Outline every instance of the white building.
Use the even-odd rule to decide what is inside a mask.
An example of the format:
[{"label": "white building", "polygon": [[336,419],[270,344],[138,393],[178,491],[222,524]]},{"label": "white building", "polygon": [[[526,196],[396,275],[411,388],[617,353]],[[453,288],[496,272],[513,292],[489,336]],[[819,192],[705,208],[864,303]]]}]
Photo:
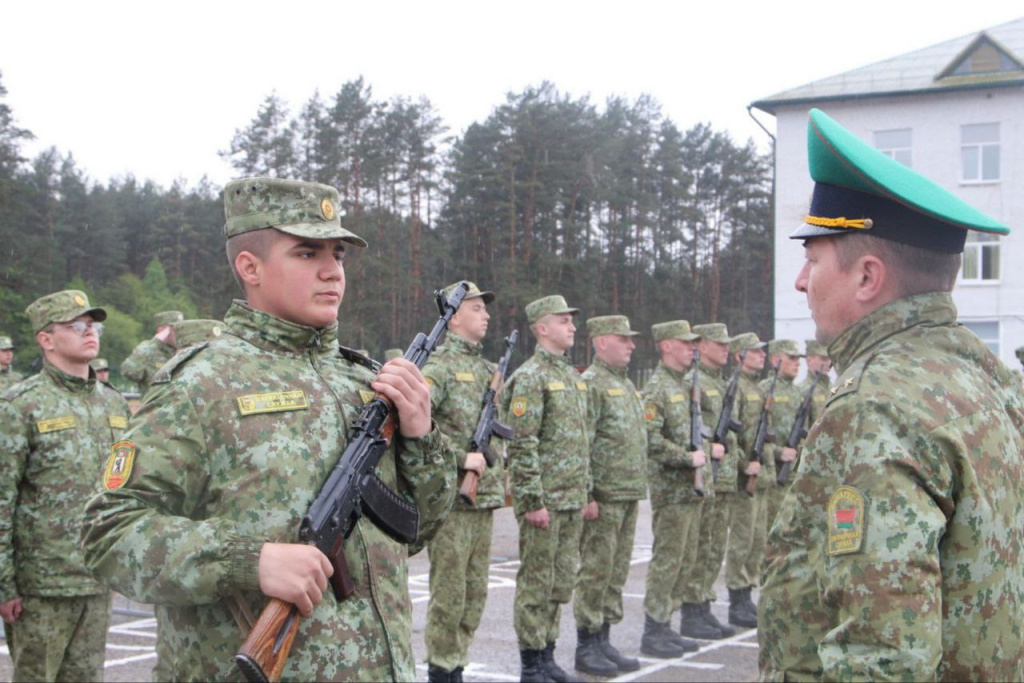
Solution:
[{"label": "white building", "polygon": [[821,109],[857,135],[1012,228],[1011,236],[1000,238],[969,231],[963,269],[953,294],[961,321],[975,331],[1011,367],[1019,367],[1013,349],[1024,345],[1024,18],[779,93],[750,105],[776,117],[775,335],[780,338],[812,339],[814,329],[804,296],[792,286],[804,259],[801,244],[787,238],[806,214],[812,189],[806,158],[807,114],[812,107]]}]

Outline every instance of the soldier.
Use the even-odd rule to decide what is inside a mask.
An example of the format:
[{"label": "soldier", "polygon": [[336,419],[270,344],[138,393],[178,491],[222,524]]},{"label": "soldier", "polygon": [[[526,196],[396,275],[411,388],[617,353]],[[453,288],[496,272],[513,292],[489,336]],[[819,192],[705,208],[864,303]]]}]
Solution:
[{"label": "soldier", "polygon": [[806,439],[799,470],[772,529],[759,621],[761,679],[1016,680],[1024,679],[1024,556],[1024,397],[1010,385],[1009,369],[969,330],[960,324],[950,292],[958,275],[967,229],[1004,235],[1010,231],[915,172],[875,150],[818,110],[811,110],[808,140],[810,172],[816,183],[808,217],[791,237],[804,241],[806,259],[795,286],[806,293],[818,341],[825,344],[840,376],[823,412]]},{"label": "soldier", "polygon": [[110,617],[110,593],[91,576],[79,545],[84,506],[95,490],[95,476],[110,445],[121,436],[129,414],[128,406],[118,392],[98,381],[88,362],[98,355],[105,311],[90,305],[84,292],[69,290],[48,295],[33,302],[26,310],[44,359],[42,372],[11,388],[0,399],[0,451],[4,456],[4,466],[0,468],[0,613],[5,623],[6,640],[14,663],[13,680],[79,681],[102,680],[106,635]]},{"label": "soldier", "polygon": [[635,345],[632,338],[640,333],[632,331],[627,316],[610,315],[588,319],[586,325],[595,353],[595,359],[581,377],[588,387],[588,414],[590,442],[590,471],[594,486],[588,506],[594,514],[584,521],[580,549],[581,561],[576,580],[574,610],[578,640],[575,669],[601,677],[639,670],[638,659],[623,656],[610,642],[610,626],[623,620],[622,591],[628,576],[638,512],[638,501],[646,496],[647,442],[642,401],[626,372]]},{"label": "soldier", "polygon": [[[520,533],[520,559],[514,605],[514,624],[519,644],[523,681],[572,680],[554,661],[554,651],[559,629],[560,605],[570,602],[578,564],[583,509],[592,496],[592,481],[589,470],[589,443],[587,421],[587,388],[566,354],[573,346],[575,330],[572,317],[580,311],[569,307],[562,296],[554,295],[535,300],[526,306],[526,316],[537,342],[535,353],[510,377],[504,392],[503,410],[516,436],[508,445],[509,464],[515,511]],[[592,517],[593,506],[588,506],[588,514]]]},{"label": "soldier", "polygon": [[829,374],[831,366],[826,347],[815,340],[805,340],[807,375],[798,387],[806,393],[812,383],[816,383],[815,391],[812,398],[810,415],[807,425],[808,429],[822,413],[831,387]]},{"label": "soldier", "polygon": [[97,381],[107,384],[109,384],[109,373],[110,375],[109,364],[105,358],[97,358],[89,363],[90,367],[94,370]]},{"label": "soldier", "polygon": [[704,498],[695,492],[695,470],[703,469],[706,496],[714,493],[708,484],[711,479],[711,470],[703,449],[691,450],[690,383],[685,374],[692,362],[699,335],[692,333],[688,321],[678,320],[652,325],[652,335],[660,355],[660,362],[643,391],[647,439],[648,473],[652,513],[653,549],[647,573],[644,604],[645,623],[640,652],[657,658],[674,658],[699,649],[698,642],[679,637],[670,627],[674,598],[694,578],[683,573],[686,562],[696,555]]},{"label": "soldier", "polygon": [[[757,384],[765,364],[765,345],[755,333],[744,333],[733,338],[730,347],[734,362],[741,363],[734,420],[743,425],[737,435],[738,447],[738,483],[744,492],[726,497],[730,505],[730,528],[726,558],[726,581],[730,602],[728,619],[730,624],[746,628],[757,627],[756,607],[751,598],[751,591],[760,579],[760,565],[764,554],[766,503],[769,488],[774,486],[774,467],[769,458],[762,456],[764,463],[750,460],[765,401],[766,394]],[[754,496],[746,494],[747,477],[757,477]]]},{"label": "soldier", "polygon": [[14,345],[10,336],[0,335],[0,392],[23,379],[23,376],[13,370]]},{"label": "soldier", "polygon": [[[675,595],[675,601],[681,604],[681,635],[701,639],[719,639],[735,635],[734,629],[721,623],[711,611],[711,603],[717,598],[713,585],[720,571],[726,548],[731,499],[737,492],[738,445],[735,433],[729,430],[724,443],[711,444],[712,458],[721,462],[717,481],[709,477],[705,482],[705,499],[699,526],[698,546],[695,553],[688,558],[684,571],[686,582]],[[725,324],[713,323],[695,326],[692,331],[700,336],[700,376],[702,419],[706,428],[714,429],[723,408],[727,382],[724,371],[728,359],[730,338]]]},{"label": "soldier", "polygon": [[[1015,350],[1015,354],[1017,359],[1021,364],[1024,369],[1024,346],[1020,346]],[[1022,376],[1022,369],[1014,369],[1014,376],[1019,380],[1024,379]]]},{"label": "soldier", "polygon": [[211,341],[219,337],[227,330],[224,321],[205,319],[195,319],[193,320],[184,320],[173,323],[176,352],[189,347]]},{"label": "soldier", "polygon": [[[494,301],[495,295],[471,284],[461,308],[451,319],[446,340],[430,358],[422,372],[431,390],[431,410],[437,425],[460,453],[460,484],[465,472],[471,470],[480,475],[474,505],[457,498],[452,512],[428,547],[430,563],[430,592],[425,635],[429,681],[461,681],[463,668],[469,664],[469,648],[482,616],[487,595],[493,512],[505,504],[503,457],[495,457],[494,467],[487,467],[483,454],[468,450],[482,407],[481,400],[489,385],[495,366],[482,356],[482,342],[487,332],[489,316],[486,306]],[[447,297],[455,290],[456,282],[444,289]],[[494,452],[503,450],[493,441]]]},{"label": "soldier", "polygon": [[121,365],[120,370],[122,376],[138,385],[140,394],[145,394],[157,373],[174,354],[177,346],[174,334],[174,323],[184,320],[182,312],[176,311],[164,311],[154,315],[155,335],[139,344]]},{"label": "soldier", "polygon": [[[296,543],[299,524],[345,448],[349,427],[376,390],[394,402],[399,416],[395,437],[375,470],[385,484],[419,508],[419,546],[433,535],[453,502],[455,462],[445,440],[430,420],[429,387],[413,364],[401,359],[389,362],[375,376],[372,362],[337,344],[338,310],[345,291],[345,246],[366,246],[362,239],[340,226],[338,191],[322,184],[267,178],[248,178],[229,183],[224,191],[228,259],[247,299],[233,302],[225,317],[226,331],[208,343],[185,348],[158,375],[123,439],[112,447],[102,492],[89,503],[84,544],[87,561],[98,578],[134,599],[163,605],[168,618],[163,628],[172,680],[239,678],[232,659],[243,641],[249,620],[273,596],[296,606],[303,616],[282,674],[285,680],[409,680],[414,678],[407,555],[416,551],[392,539],[364,516],[342,549],[355,591],[340,603],[327,585],[333,565],[315,546]],[[115,479],[108,473],[120,463],[122,474]]]}]

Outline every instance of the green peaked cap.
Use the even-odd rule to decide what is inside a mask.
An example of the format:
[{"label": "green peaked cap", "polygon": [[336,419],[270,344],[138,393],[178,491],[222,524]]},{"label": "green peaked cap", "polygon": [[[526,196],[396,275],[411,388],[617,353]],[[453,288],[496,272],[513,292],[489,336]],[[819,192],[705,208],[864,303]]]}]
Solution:
[{"label": "green peaked cap", "polygon": [[935,251],[954,253],[962,252],[967,229],[996,234],[1009,234],[1009,228],[968,204],[919,173],[887,156],[856,136],[820,110],[812,109],[809,116],[808,131],[808,163],[811,177],[816,183],[809,213],[804,224],[789,237],[795,239],[853,233],[862,233]]}]

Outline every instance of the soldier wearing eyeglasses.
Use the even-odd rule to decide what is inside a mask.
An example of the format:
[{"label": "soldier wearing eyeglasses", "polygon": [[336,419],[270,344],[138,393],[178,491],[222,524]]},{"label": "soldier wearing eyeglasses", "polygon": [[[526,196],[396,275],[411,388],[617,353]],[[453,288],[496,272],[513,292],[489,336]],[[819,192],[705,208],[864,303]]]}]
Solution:
[{"label": "soldier wearing eyeglasses", "polygon": [[110,618],[110,593],[90,575],[78,542],[84,508],[96,485],[95,473],[113,442],[118,441],[130,415],[128,405],[116,390],[98,380],[89,363],[98,356],[105,310],[91,306],[84,292],[69,290],[41,297],[26,309],[44,359],[42,372],[8,389],[0,398],[0,452],[4,457],[4,467],[0,468],[0,610],[14,667],[13,680],[102,680],[106,634]]}]

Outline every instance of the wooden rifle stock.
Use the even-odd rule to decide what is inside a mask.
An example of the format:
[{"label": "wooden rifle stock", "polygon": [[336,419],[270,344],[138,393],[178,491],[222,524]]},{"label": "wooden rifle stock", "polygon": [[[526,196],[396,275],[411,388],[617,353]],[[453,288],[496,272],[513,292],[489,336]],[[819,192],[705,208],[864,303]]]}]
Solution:
[{"label": "wooden rifle stock", "polygon": [[466,470],[462,484],[459,490],[459,496],[466,502],[472,505],[476,504],[477,491],[480,478],[478,474],[473,470]]},{"label": "wooden rifle stock", "polygon": [[278,598],[271,598],[261,613],[256,623],[235,657],[235,661],[248,681],[256,681],[263,683],[280,680],[301,620],[301,614],[296,606]]}]

